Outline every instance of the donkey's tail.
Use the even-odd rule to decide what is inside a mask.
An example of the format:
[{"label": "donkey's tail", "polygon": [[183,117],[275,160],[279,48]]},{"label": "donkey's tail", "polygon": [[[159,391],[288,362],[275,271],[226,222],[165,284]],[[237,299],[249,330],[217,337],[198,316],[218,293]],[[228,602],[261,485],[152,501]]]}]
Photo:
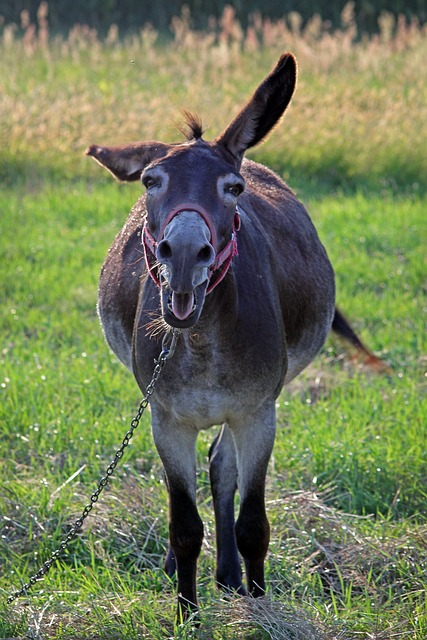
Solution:
[{"label": "donkey's tail", "polygon": [[391,372],[389,365],[379,358],[365,346],[361,340],[354,331],[347,320],[337,307],[335,308],[335,312],[332,324],[332,329],[335,333],[353,346],[356,350],[356,355],[355,359],[360,360],[364,365],[372,368],[378,372]]}]

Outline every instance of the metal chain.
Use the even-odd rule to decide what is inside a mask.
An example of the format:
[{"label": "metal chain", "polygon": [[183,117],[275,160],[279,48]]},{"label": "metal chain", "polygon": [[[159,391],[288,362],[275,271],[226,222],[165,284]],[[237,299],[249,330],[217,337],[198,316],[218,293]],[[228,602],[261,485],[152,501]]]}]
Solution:
[{"label": "metal chain", "polygon": [[48,573],[54,562],[62,553],[77,534],[84,521],[92,510],[94,505],[113,474],[119,461],[122,457],[125,449],[129,444],[132,437],[139,424],[143,414],[149,403],[149,400],[154,391],[155,386],[164,366],[169,358],[173,356],[180,331],[179,329],[173,329],[171,341],[169,346],[167,346],[170,336],[168,333],[164,338],[162,344],[162,350],[157,360],[155,360],[155,366],[151,380],[146,389],[146,394],[140,404],[137,412],[131,423],[129,430],[126,433],[120,446],[116,452],[114,458],[107,467],[105,474],[100,480],[96,489],[90,497],[90,501],[84,508],[81,515],[74,523],[69,530],[67,535],[50,557],[29,580],[21,589],[14,592],[8,597],[7,602],[9,604],[26,593],[35,583]]}]

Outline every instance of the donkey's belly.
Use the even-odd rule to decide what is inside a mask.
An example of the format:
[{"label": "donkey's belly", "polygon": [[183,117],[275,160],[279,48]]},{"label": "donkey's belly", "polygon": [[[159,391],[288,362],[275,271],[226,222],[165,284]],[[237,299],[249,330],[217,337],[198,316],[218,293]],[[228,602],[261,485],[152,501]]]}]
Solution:
[{"label": "donkey's belly", "polygon": [[229,423],[238,419],[244,412],[245,407],[236,395],[224,390],[219,389],[207,391],[201,388],[190,389],[186,388],[179,392],[168,396],[168,402],[163,404],[163,408],[169,415],[175,424],[192,426],[199,430],[206,429],[214,425],[219,425],[225,422]]},{"label": "donkey's belly", "polygon": [[[224,389],[210,389],[196,388],[190,389],[186,387],[177,393],[169,394],[166,403],[166,398],[153,399],[152,406],[158,406],[165,419],[172,420],[175,425],[194,427],[198,430],[202,430],[225,423],[230,424],[239,424],[250,416],[255,414],[259,406],[263,404],[268,399],[268,395],[255,397],[243,392]],[[274,396],[270,395],[270,399],[274,404]]]},{"label": "donkey's belly", "polygon": [[288,384],[292,380],[305,368],[311,363],[322,347],[326,339],[331,327],[334,310],[334,306],[332,301],[329,311],[325,314],[324,321],[320,322],[305,333],[297,343],[289,345],[287,349],[288,355],[288,364],[284,384]]}]

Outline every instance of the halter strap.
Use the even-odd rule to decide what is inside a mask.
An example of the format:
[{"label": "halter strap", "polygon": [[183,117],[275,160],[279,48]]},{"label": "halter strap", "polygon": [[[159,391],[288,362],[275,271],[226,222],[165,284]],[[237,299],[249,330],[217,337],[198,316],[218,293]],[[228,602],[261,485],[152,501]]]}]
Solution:
[{"label": "halter strap", "polygon": [[142,240],[146,264],[149,274],[157,286],[161,288],[161,284],[157,269],[158,263],[156,256],[156,251],[158,244],[163,238],[164,233],[167,226],[174,218],[184,211],[194,211],[201,217],[207,226],[210,232],[210,241],[215,251],[215,258],[213,263],[209,269],[209,282],[207,290],[207,294],[211,292],[223,279],[227,273],[234,256],[238,255],[236,232],[240,229],[241,223],[237,205],[233,221],[231,237],[229,241],[221,251],[217,252],[217,235],[211,217],[207,211],[198,205],[191,203],[184,203],[172,209],[165,219],[159,232],[157,241],[149,230],[146,221],[142,232]]}]

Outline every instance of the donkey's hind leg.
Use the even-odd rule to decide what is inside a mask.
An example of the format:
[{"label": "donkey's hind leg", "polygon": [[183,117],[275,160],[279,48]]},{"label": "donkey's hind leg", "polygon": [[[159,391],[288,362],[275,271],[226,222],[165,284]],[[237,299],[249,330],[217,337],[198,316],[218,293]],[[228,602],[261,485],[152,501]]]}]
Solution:
[{"label": "donkey's hind leg", "polygon": [[273,447],[275,434],[275,402],[271,400],[250,417],[250,423],[232,425],[237,458],[238,478],[238,485],[240,496],[240,509],[235,528],[237,544],[245,563],[248,592],[255,597],[265,594],[264,563],[268,548],[270,533],[270,529],[265,509],[265,479],[268,464]]},{"label": "donkey's hind leg", "polygon": [[245,592],[242,582],[242,573],[238,553],[234,527],[234,498],[237,487],[237,469],[234,442],[230,431],[227,425],[223,425],[220,432],[213,442],[209,451],[210,467],[210,479],[214,506],[215,518],[217,553],[217,561],[216,580],[219,587],[226,590],[235,590],[244,596]]}]

